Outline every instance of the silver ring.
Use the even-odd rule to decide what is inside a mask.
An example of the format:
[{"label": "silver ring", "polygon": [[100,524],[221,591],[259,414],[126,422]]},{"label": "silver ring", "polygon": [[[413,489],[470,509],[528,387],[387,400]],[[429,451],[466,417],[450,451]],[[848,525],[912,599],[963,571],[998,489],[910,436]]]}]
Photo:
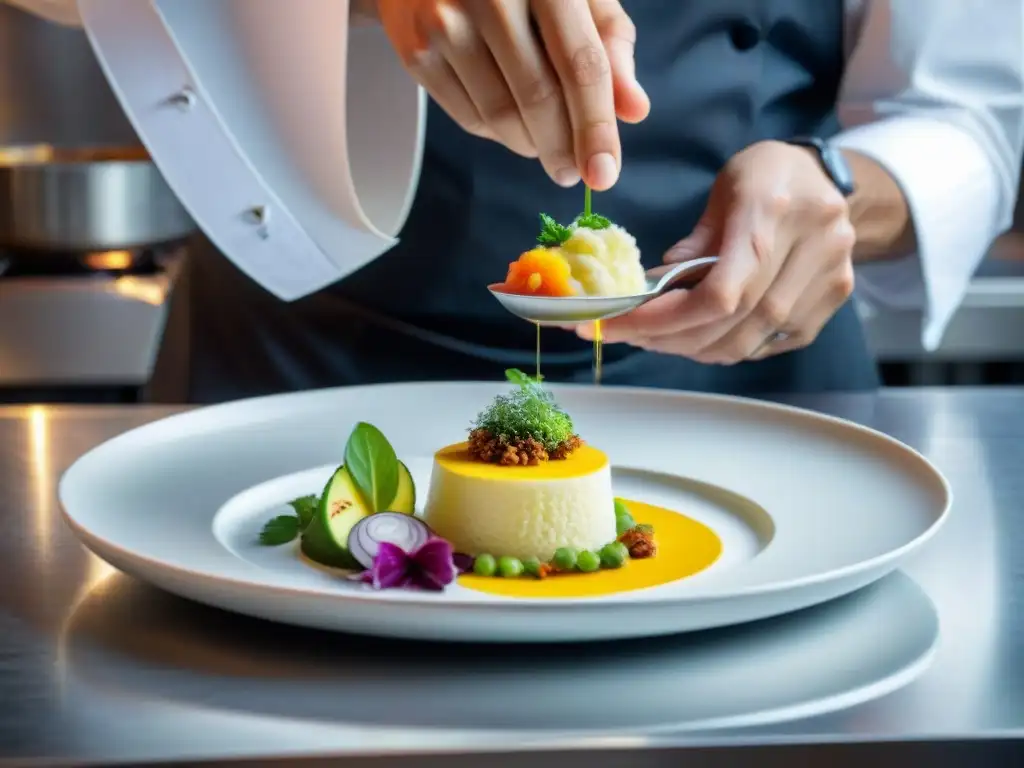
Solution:
[{"label": "silver ring", "polygon": [[750,356],[751,358],[755,357],[768,346],[779,343],[784,342],[790,338],[791,334],[784,331],[778,331],[765,338],[762,342],[754,351]]}]

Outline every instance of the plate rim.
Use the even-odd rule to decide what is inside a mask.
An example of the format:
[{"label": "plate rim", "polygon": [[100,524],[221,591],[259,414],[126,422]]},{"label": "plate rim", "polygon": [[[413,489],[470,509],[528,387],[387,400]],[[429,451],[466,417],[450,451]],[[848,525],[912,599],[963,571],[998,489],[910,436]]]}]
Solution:
[{"label": "plate rim", "polygon": [[124,561],[140,565],[145,571],[160,570],[182,577],[217,583],[236,589],[268,592],[278,596],[358,602],[362,606],[403,606],[420,610],[450,610],[557,611],[570,606],[574,611],[613,607],[621,610],[634,606],[687,605],[784,593],[848,579],[873,571],[891,572],[886,567],[904,558],[931,540],[947,522],[955,499],[948,479],[928,458],[911,446],[879,430],[843,418],[797,406],[743,396],[648,387],[551,383],[552,392],[588,394],[605,390],[663,400],[685,400],[760,409],[801,420],[849,430],[879,442],[911,459],[926,471],[942,496],[942,508],[928,528],[902,545],[880,555],[845,566],[787,580],[717,590],[712,589],[681,595],[659,595],[639,601],[629,600],[629,593],[567,599],[491,597],[492,599],[468,601],[439,595],[427,600],[397,602],[385,595],[330,593],[302,587],[262,583],[230,575],[204,572],[144,555],[92,533],[71,516],[65,498],[69,481],[88,457],[157,426],[188,420],[198,414],[215,415],[253,407],[261,403],[313,399],[336,393],[355,394],[372,391],[414,389],[418,387],[500,388],[504,382],[480,380],[442,380],[327,387],[257,396],[208,405],[193,406],[123,431],[85,451],[63,471],[56,487],[61,517],[80,541],[96,555],[105,560],[105,551]]}]

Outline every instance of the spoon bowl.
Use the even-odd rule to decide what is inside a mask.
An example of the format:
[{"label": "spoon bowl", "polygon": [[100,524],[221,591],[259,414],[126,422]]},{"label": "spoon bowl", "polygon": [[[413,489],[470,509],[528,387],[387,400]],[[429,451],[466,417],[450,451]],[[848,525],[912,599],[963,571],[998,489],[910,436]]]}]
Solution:
[{"label": "spoon bowl", "polygon": [[524,319],[539,325],[566,325],[608,319],[627,313],[672,288],[692,288],[702,280],[717,261],[717,257],[711,256],[681,262],[660,276],[648,278],[646,292],[627,296],[586,296],[554,297],[517,294],[505,292],[503,283],[491,284],[488,288],[506,310]]}]

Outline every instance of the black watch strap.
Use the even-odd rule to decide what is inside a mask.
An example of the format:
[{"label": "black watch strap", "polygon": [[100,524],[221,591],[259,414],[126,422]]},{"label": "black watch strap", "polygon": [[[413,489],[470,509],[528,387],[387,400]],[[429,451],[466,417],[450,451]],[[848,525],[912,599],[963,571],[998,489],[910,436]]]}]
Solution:
[{"label": "black watch strap", "polygon": [[849,165],[839,149],[816,137],[795,137],[786,142],[794,145],[808,147],[815,150],[824,170],[834,184],[845,197],[851,196],[855,190],[855,185],[852,172]]}]

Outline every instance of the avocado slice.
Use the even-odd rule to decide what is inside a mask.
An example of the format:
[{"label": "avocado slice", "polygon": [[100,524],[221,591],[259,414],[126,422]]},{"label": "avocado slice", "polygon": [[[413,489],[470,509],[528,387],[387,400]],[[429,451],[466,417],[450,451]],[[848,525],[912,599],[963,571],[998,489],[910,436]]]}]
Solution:
[{"label": "avocado slice", "polygon": [[359,495],[347,469],[343,465],[337,469],[328,482],[321,497],[319,505],[310,523],[302,534],[301,551],[312,560],[323,565],[336,568],[357,569],[361,567],[348,551],[347,543],[350,530],[357,522],[372,513]]},{"label": "avocado slice", "polygon": [[403,462],[399,462],[399,466],[398,489],[395,498],[392,502],[387,511],[390,511],[413,515],[415,511],[416,497],[415,485],[411,473],[407,467]]}]

